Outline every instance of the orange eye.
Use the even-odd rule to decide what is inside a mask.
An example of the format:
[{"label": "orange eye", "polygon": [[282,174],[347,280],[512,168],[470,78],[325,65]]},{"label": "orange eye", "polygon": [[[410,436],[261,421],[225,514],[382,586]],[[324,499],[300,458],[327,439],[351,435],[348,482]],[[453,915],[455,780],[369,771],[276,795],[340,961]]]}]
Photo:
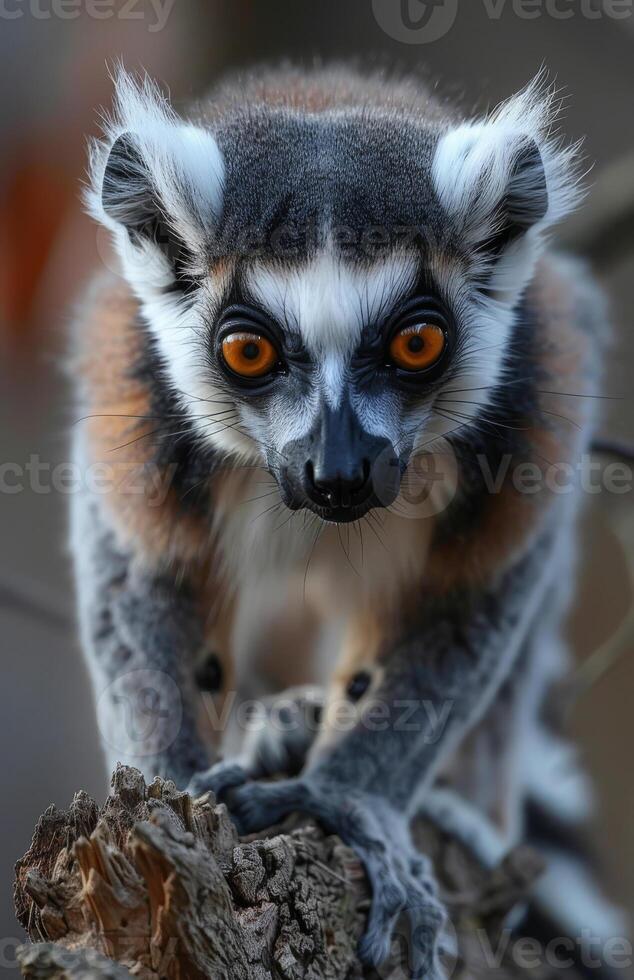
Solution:
[{"label": "orange eye", "polygon": [[248,378],[259,378],[270,372],[275,366],[279,359],[275,348],[271,342],[265,337],[255,333],[241,332],[236,332],[227,335],[222,342],[222,355],[227,366],[238,375]]},{"label": "orange eye", "polygon": [[392,338],[389,349],[390,357],[396,365],[404,370],[414,372],[423,370],[430,367],[438,361],[444,350],[446,342],[445,333],[439,326],[429,323],[421,323],[405,327]]}]

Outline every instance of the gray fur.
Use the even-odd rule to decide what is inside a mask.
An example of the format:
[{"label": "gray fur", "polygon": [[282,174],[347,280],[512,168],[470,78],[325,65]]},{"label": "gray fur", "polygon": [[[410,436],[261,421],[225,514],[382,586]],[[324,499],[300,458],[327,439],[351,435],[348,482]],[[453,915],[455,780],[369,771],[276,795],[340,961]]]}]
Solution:
[{"label": "gray fur", "polygon": [[120,761],[140,768],[148,779],[160,774],[184,787],[192,776],[208,766],[208,751],[196,731],[196,691],[193,680],[194,661],[204,642],[198,609],[185,588],[177,586],[168,576],[154,576],[135,567],[134,556],[118,543],[115,534],[96,500],[83,493],[73,499],[72,532],[82,643],[90,666],[98,711],[98,720],[107,761],[111,769]]}]

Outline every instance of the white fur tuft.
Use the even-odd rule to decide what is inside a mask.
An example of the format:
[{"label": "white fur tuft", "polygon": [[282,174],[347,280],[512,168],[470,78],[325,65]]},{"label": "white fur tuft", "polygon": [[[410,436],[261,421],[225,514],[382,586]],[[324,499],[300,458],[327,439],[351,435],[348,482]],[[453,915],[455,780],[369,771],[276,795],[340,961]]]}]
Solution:
[{"label": "white fur tuft", "polygon": [[[545,86],[545,73],[540,73],[525,89],[502,104],[483,120],[469,122],[449,131],[442,137],[436,152],[433,169],[434,183],[442,203],[463,226],[473,242],[481,241],[490,231],[491,216],[507,190],[510,171],[519,148],[529,140],[535,141],[542,157],[548,193],[548,210],[539,223],[541,230],[556,223],[577,207],[583,197],[578,170],[580,143],[568,146],[552,131],[562,105],[554,87]],[[526,195],[531,194],[530,171],[526,176]]]},{"label": "white fur tuft", "polygon": [[[128,236],[120,223],[104,211],[102,200],[102,187],[108,158],[114,142],[125,133],[130,133],[147,169],[149,179],[162,208],[162,215],[189,246],[202,247],[205,234],[210,231],[221,207],[224,167],[221,154],[212,133],[179,119],[159,89],[147,76],[137,80],[120,68],[115,75],[114,112],[104,120],[104,138],[91,142],[89,164],[90,186],[85,198],[90,213],[113,232],[118,250],[133,287],[139,291],[138,270],[128,268],[129,263],[135,264],[135,255],[131,250]],[[165,261],[149,257],[151,247],[141,244],[135,247],[136,263],[143,265],[150,259],[149,280],[159,286],[168,273]],[[122,188],[123,197],[128,188]]]},{"label": "white fur tuft", "polygon": [[[465,415],[474,415],[488,401],[490,392],[501,379],[502,364],[510,337],[516,304],[534,274],[536,262],[544,248],[547,231],[576,207],[583,197],[578,164],[580,143],[569,146],[553,131],[562,104],[553,86],[548,86],[543,71],[522,91],[504,103],[484,119],[467,122],[444,133],[437,147],[431,175],[439,198],[463,244],[466,258],[452,260],[441,250],[431,260],[436,280],[459,320],[469,329],[472,339],[465,367],[453,388],[473,391],[473,404],[454,406]],[[487,248],[488,241],[497,233],[505,204],[512,194],[513,218],[519,220],[518,233],[496,252]],[[442,404],[447,411],[455,408],[448,397]],[[532,161],[530,151],[536,147],[540,154]],[[523,154],[527,165],[516,167]]]},{"label": "white fur tuft", "polygon": [[[487,282],[488,288],[499,294],[499,299],[512,304],[531,277],[546,231],[577,207],[583,197],[578,164],[581,143],[568,145],[553,131],[562,104],[555,88],[546,84],[544,72],[540,72],[525,89],[498,107],[486,119],[467,122],[441,136],[433,164],[433,181],[441,203],[451,216],[466,245],[475,250],[474,281]],[[476,251],[496,230],[499,209],[512,181],[515,196],[524,200],[529,215],[531,203],[541,190],[544,176],[548,199],[547,209],[525,233],[510,243],[501,255],[492,259]],[[533,143],[539,151],[543,168],[528,166],[524,172],[512,173],[520,152]]]},{"label": "white fur tuft", "polygon": [[[91,214],[112,232],[124,275],[139,300],[147,323],[158,342],[171,378],[182,401],[196,419],[201,418],[200,401],[219,397],[202,366],[199,352],[204,346],[204,308],[213,284],[203,278],[209,269],[205,243],[221,208],[224,168],[222,157],[212,133],[179,119],[155,84],[147,77],[137,81],[120,68],[115,77],[114,113],[104,120],[104,136],[90,146],[90,187],[86,194],[86,203]],[[167,256],[154,242],[141,236],[130,236],[123,222],[135,203],[141,202],[149,178],[152,200],[159,202],[161,219],[166,220],[192,255],[192,274],[201,277],[203,288],[185,304],[178,294],[165,289],[173,282],[174,272]],[[125,133],[130,133],[143,164],[143,169],[132,164],[125,176],[125,184],[116,196],[121,203],[105,211],[102,200],[102,188],[108,159],[115,141]],[[219,441],[228,427],[205,420],[200,423],[208,439],[211,431],[220,430]]]}]

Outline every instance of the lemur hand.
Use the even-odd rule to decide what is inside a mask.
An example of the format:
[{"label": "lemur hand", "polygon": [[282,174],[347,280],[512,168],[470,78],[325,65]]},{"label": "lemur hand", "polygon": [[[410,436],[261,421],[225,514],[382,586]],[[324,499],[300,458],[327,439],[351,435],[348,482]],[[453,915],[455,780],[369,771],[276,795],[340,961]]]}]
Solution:
[{"label": "lemur hand", "polygon": [[218,798],[229,788],[240,785],[250,779],[257,779],[284,774],[291,776],[300,772],[304,765],[308,751],[319,728],[324,700],[324,692],[315,685],[304,685],[288,689],[282,694],[259,703],[255,709],[239,757],[218,762],[208,769],[194,775],[187,789],[194,797],[210,791]]},{"label": "lemur hand", "polygon": [[401,912],[408,917],[410,932],[409,957],[409,975],[415,980],[438,980],[443,974],[438,955],[438,940],[445,918],[428,862],[415,848],[412,842],[407,819],[381,797],[355,790],[349,791],[305,775],[299,778],[269,783],[247,782],[228,791],[225,798],[240,833],[256,832],[277,823],[290,812],[298,810],[315,816],[357,852],[365,867],[373,892],[372,903],[366,931],[360,942],[359,955],[366,962],[376,966],[385,960],[390,951],[392,933]]},{"label": "lemur hand", "polygon": [[210,791],[219,799],[230,789],[244,783],[249,779],[249,775],[240,763],[233,760],[224,760],[216,763],[208,769],[193,776],[187,788],[190,795],[196,798]]}]

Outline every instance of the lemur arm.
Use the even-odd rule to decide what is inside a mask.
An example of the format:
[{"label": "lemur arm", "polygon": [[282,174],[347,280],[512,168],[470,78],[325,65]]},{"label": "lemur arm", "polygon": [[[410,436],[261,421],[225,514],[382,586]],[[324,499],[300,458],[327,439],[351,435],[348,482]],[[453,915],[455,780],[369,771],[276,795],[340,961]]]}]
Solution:
[{"label": "lemur arm", "polygon": [[141,769],[150,780],[158,774],[173,779],[180,786],[185,786],[193,774],[209,765],[209,756],[196,729],[197,695],[193,676],[194,662],[204,643],[201,619],[194,596],[170,576],[151,572],[143,568],[117,544],[115,535],[105,521],[98,504],[86,499],[75,501],[73,515],[77,580],[83,643],[89,662],[97,703],[99,725],[109,765],[123,760]]},{"label": "lemur arm", "polygon": [[[360,952],[369,962],[380,963],[389,951],[390,937],[399,914],[405,910],[420,941],[410,944],[412,976],[433,976],[439,973],[436,941],[442,928],[443,914],[428,867],[410,841],[409,822],[441,762],[484,711],[510,670],[546,586],[552,534],[544,534],[492,587],[454,595],[433,606],[429,601],[418,632],[395,643],[379,664],[381,681],[351,730],[322,742],[299,778],[273,783],[247,782],[228,791],[226,800],[242,832],[253,832],[277,822],[292,809],[314,814],[355,849],[365,864],[373,889],[373,904]],[[380,703],[382,723],[371,722],[372,710]],[[214,789],[213,770],[207,784]]]}]

